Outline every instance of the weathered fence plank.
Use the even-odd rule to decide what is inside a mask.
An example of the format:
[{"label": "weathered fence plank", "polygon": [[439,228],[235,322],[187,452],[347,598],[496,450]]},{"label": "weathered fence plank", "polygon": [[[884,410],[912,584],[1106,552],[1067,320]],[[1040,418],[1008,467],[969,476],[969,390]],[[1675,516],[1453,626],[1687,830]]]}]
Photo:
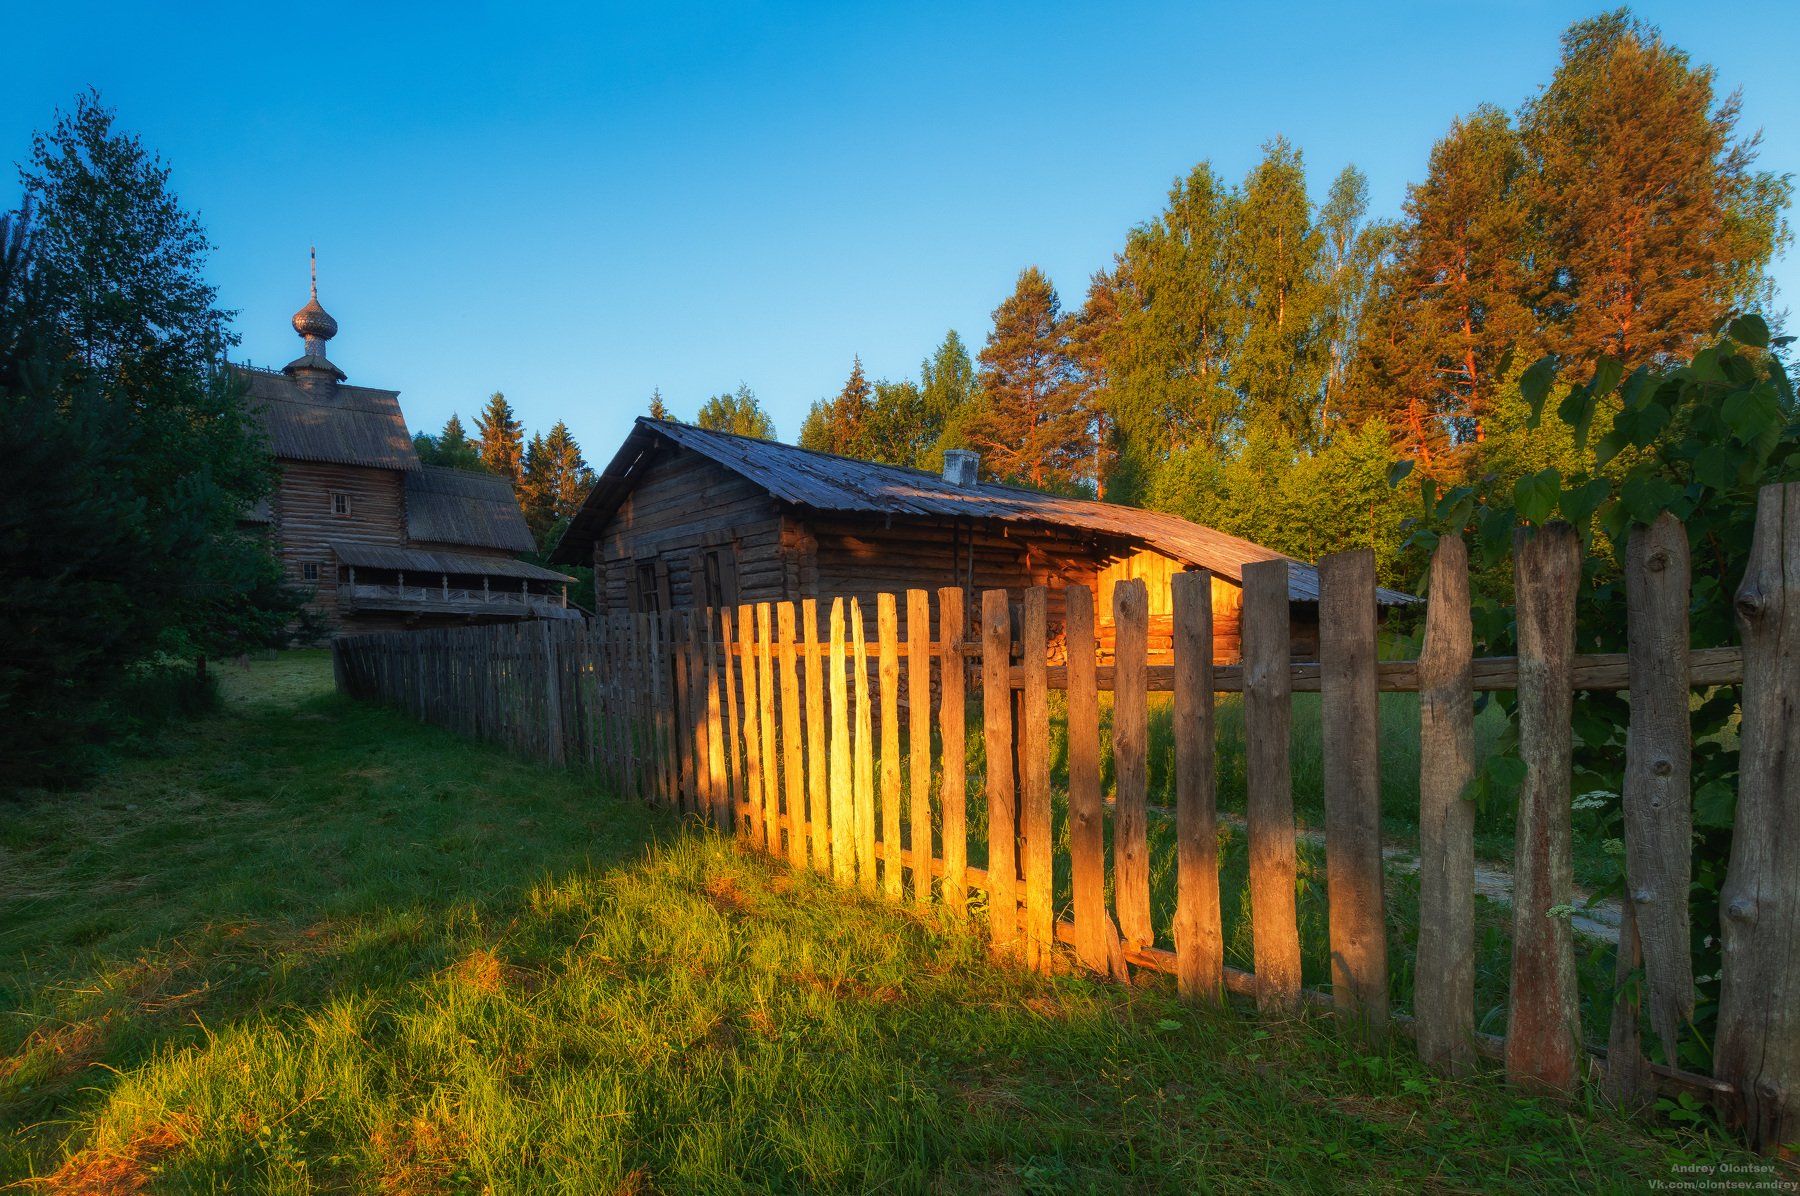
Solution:
[{"label": "weathered fence plank", "polygon": [[1027,682],[1023,692],[1022,742],[1020,746],[1020,807],[1024,909],[1023,935],[1028,965],[1047,973],[1051,968],[1054,940],[1054,912],[1052,904],[1052,839],[1048,692],[1045,680],[1048,650],[1047,589],[1034,586],[1024,590],[1020,636]]},{"label": "weathered fence plank", "polygon": [[940,891],[946,904],[953,912],[962,913],[966,903],[966,745],[965,740],[966,666],[964,644],[967,621],[964,590],[953,586],[939,589],[940,662],[939,737],[940,757],[945,763],[941,770],[940,813],[944,868]]},{"label": "weathered fence plank", "polygon": [[[1212,573],[1204,570],[1178,572],[1171,580],[1175,671],[1174,724],[1177,819],[1177,904],[1175,920],[1178,989],[1184,997],[1223,1001],[1224,946],[1219,882],[1215,772],[1212,609]],[[1073,729],[1071,725],[1071,783],[1073,787]],[[1071,687],[1070,708],[1073,722],[1074,691]]]},{"label": "weathered fence plank", "polygon": [[1375,569],[1373,551],[1365,548],[1328,555],[1319,562],[1322,750],[1332,988],[1337,1009],[1373,1035],[1385,1034],[1388,1018],[1388,985],[1380,808]]},{"label": "weathered fence plank", "polygon": [[773,611],[770,603],[764,602],[756,605],[756,645],[758,688],[758,720],[762,738],[763,778],[762,813],[770,855],[783,854],[782,824],[780,812],[781,759],[779,749],[779,729],[775,702],[776,684],[773,645]]},{"label": "weathered fence plank", "polygon": [[1577,1082],[1580,1034],[1572,925],[1568,916],[1572,894],[1570,667],[1573,653],[1575,601],[1580,578],[1580,547],[1574,528],[1556,522],[1536,529],[1520,528],[1514,537],[1519,663],[1518,720],[1520,753],[1526,768],[1517,806],[1513,887],[1513,944],[1505,1068],[1511,1082],[1549,1092],[1571,1092]]},{"label": "weathered fence plank", "polygon": [[1750,562],[1735,601],[1746,654],[1738,799],[1727,877],[1720,898],[1722,912],[1723,976],[1715,1056],[1717,1075],[1739,1087],[1746,1130],[1753,1144],[1768,1149],[1800,1139],[1800,718],[1795,715],[1800,703],[1800,484],[1764,486],[1759,494]]},{"label": "weathered fence plank", "polygon": [[1005,680],[1009,662],[1011,639],[1010,615],[1007,591],[990,589],[982,594],[983,720],[986,766],[988,911],[991,937],[996,947],[1009,948],[1014,942],[1017,926],[1015,791],[1011,690]]},{"label": "weathered fence plank", "polygon": [[864,620],[860,602],[853,598],[849,607],[854,651],[852,675],[855,704],[854,771],[856,854],[859,879],[862,890],[872,896],[876,890],[875,852],[876,828],[867,643]]},{"label": "weathered fence plank", "polygon": [[742,728],[735,659],[733,649],[735,642],[733,612],[727,607],[718,612],[720,647],[719,670],[723,679],[729,766],[729,789],[727,803],[727,825],[736,833],[742,833],[744,826],[741,810],[747,783],[744,772]]},{"label": "weathered fence plank", "polygon": [[806,735],[809,818],[812,868],[823,875],[831,871],[832,838],[829,827],[830,785],[830,764],[825,718],[827,684],[825,660],[819,650],[817,599],[804,599],[801,606],[806,677]]},{"label": "weathered fence plank", "polygon": [[830,834],[832,853],[832,877],[840,883],[854,883],[856,877],[854,796],[852,789],[852,752],[846,660],[844,599],[834,597],[829,618],[829,657],[828,668],[830,708]]},{"label": "weathered fence plank", "polygon": [[932,774],[931,753],[931,652],[929,592],[912,589],[907,592],[907,651],[906,655],[909,765],[908,770],[909,825],[908,832],[912,863],[913,894],[917,904],[928,905],[932,897],[933,834],[930,795]]},{"label": "weathered fence plank", "polygon": [[1289,755],[1291,732],[1291,693],[1289,679],[1289,610],[1286,560],[1250,562],[1243,567],[1244,600],[1240,619],[1244,660],[1244,718],[1247,815],[1254,965],[1258,1008],[1280,1013],[1297,1007],[1300,999],[1300,947],[1296,908],[1297,852]]},{"label": "weathered fence plank", "polygon": [[796,646],[795,608],[791,601],[782,601],[777,608],[777,628],[779,645],[781,725],[789,863],[796,869],[804,869],[808,862],[805,784],[802,731],[805,715],[801,705]]},{"label": "weathered fence plank", "polygon": [[1145,679],[1148,610],[1146,585],[1141,578],[1118,581],[1113,590],[1115,633],[1115,683],[1113,721],[1115,776],[1114,838],[1114,901],[1119,932],[1127,947],[1149,946],[1155,939],[1151,918],[1147,829],[1147,709]]},{"label": "weathered fence plank", "polygon": [[[706,703],[707,748],[710,767],[710,815],[715,826],[722,831],[732,829],[730,776],[725,750],[722,665],[724,658],[720,650],[719,625],[717,618],[707,617],[701,620],[704,636],[704,673],[707,688]],[[717,613],[709,611],[704,613],[709,616]]]},{"label": "weathered fence plank", "polygon": [[764,776],[763,734],[761,726],[760,683],[758,679],[755,649],[754,608],[748,605],[738,606],[739,657],[744,707],[744,750],[746,758],[747,787],[744,796],[744,816],[747,821],[752,845],[759,849],[769,849],[771,833],[765,823],[763,802]]},{"label": "weathered fence plank", "polygon": [[1091,971],[1109,971],[1107,910],[1105,905],[1104,818],[1100,780],[1100,748],[1097,692],[1094,682],[1096,655],[1093,596],[1085,586],[1065,589],[1065,639],[1068,661],[1068,807],[1072,897],[1076,954]]},{"label": "weathered fence plank", "polygon": [[881,885],[884,896],[897,901],[902,897],[901,822],[901,772],[898,711],[899,689],[898,618],[896,595],[883,591],[877,596],[878,676],[879,685],[881,838],[884,854],[881,870]]},{"label": "weathered fence plank", "polygon": [[1641,962],[1650,1018],[1669,1061],[1677,1060],[1677,1036],[1695,1008],[1689,913],[1692,826],[1690,784],[1691,755],[1689,653],[1690,560],[1686,529],[1666,512],[1652,526],[1633,528],[1628,540],[1625,575],[1630,666],[1630,717],[1622,794],[1626,855],[1625,902],[1630,915],[1622,920],[1618,969],[1624,995],[1615,1005],[1609,1044],[1608,1091],[1624,1103],[1643,1103],[1654,1097],[1654,1081],[1642,1059],[1639,1026],[1640,1006],[1631,972]]},{"label": "weathered fence plank", "polygon": [[1453,1075],[1464,1075],[1474,1067],[1474,803],[1465,795],[1475,772],[1474,710],[1470,679],[1473,648],[1466,543],[1458,536],[1445,536],[1433,551],[1424,639],[1420,659],[1420,929],[1415,967],[1414,1000],[1419,1055],[1427,1064]]}]

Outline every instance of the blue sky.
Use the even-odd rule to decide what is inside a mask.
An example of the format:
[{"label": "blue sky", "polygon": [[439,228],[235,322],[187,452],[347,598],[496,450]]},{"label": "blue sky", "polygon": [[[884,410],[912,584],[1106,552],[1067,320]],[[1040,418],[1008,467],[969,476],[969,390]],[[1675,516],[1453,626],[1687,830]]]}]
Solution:
[{"label": "blue sky", "polygon": [[[1545,1],[1500,4],[1292,5],[905,4],[553,5],[36,5],[8,17],[7,69],[0,73],[0,148],[23,159],[31,131],[90,84],[174,167],[174,185],[216,242],[212,272],[253,362],[280,365],[299,351],[287,318],[305,299],[307,245],[319,245],[322,301],[342,325],[331,355],[355,382],[398,388],[412,425],[432,429],[502,388],[533,430],[565,417],[595,464],[605,462],[655,386],[685,416],[707,395],[748,382],[790,439],[810,402],[837,389],[857,353],[873,377],[907,377],[950,326],[976,347],[1021,266],[1043,266],[1072,307],[1133,224],[1156,214],[1171,179],[1203,158],[1239,178],[1276,133],[1303,149],[1317,195],[1347,161],[1368,173],[1375,214],[1393,214],[1450,120],[1485,100],[1513,107],[1550,76],[1561,30],[1598,7]],[[1792,67],[1800,21],[1789,4],[1644,4],[1636,10],[1744,95],[1744,125],[1764,130],[1764,167],[1800,172],[1800,75]],[[1785,307],[1800,293],[1800,254],[1778,264]]]}]

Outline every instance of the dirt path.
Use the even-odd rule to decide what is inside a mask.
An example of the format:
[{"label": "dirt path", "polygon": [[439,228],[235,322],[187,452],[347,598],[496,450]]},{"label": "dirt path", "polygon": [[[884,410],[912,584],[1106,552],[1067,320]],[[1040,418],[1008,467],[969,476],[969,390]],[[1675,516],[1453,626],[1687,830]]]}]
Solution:
[{"label": "dirt path", "polygon": [[[1577,933],[1594,940],[1617,943],[1622,914],[1617,898],[1592,899],[1591,894],[1576,886],[1573,902],[1575,909],[1570,921]],[[1504,865],[1477,859],[1474,866],[1476,894],[1510,908],[1512,893],[1512,876]],[[1390,843],[1383,847],[1384,860],[1390,865],[1406,872],[1417,872],[1419,863],[1416,851],[1406,845]],[[1321,831],[1301,829],[1297,835],[1314,844],[1323,845],[1325,836]],[[1224,820],[1241,829],[1244,821],[1239,815],[1221,815]]]}]

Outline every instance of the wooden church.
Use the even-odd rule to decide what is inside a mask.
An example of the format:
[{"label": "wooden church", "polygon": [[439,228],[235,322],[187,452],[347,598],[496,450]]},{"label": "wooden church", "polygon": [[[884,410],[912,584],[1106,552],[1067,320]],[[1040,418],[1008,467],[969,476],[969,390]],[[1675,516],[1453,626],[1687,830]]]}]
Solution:
[{"label": "wooden church", "polygon": [[310,605],[337,631],[380,630],[539,618],[580,617],[567,601],[568,575],[517,559],[536,546],[509,483],[501,477],[421,464],[394,391],[351,384],[325,353],[339,326],[318,301],[315,263],[310,299],[291,321],[305,352],[278,371],[234,366],[247,388],[246,405],[259,422],[279,467],[280,481],[272,498],[247,515],[245,521],[266,526],[291,583],[311,592]]}]

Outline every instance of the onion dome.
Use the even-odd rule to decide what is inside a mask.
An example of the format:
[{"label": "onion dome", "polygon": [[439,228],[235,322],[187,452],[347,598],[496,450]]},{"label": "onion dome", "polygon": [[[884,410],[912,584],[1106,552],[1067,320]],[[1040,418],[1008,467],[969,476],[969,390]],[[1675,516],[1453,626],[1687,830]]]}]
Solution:
[{"label": "onion dome", "polygon": [[309,342],[309,350],[315,348],[310,342],[316,341],[320,342],[327,341],[337,334],[338,324],[319,302],[317,294],[316,252],[311,255],[311,293],[308,303],[293,316],[292,324],[297,334]]}]

